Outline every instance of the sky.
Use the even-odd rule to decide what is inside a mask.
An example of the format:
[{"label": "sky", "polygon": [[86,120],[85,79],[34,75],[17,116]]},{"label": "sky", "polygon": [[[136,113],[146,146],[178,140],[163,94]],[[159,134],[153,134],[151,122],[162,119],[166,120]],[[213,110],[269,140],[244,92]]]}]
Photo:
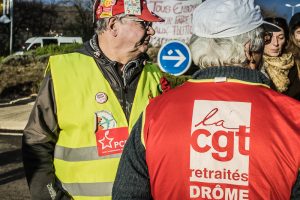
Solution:
[{"label": "sky", "polygon": [[[255,0],[256,4],[260,5],[262,9],[266,9],[274,11],[279,14],[277,15],[287,19],[287,21],[288,23],[292,15],[292,8],[290,7],[285,6],[285,4],[289,4],[293,6],[300,4],[300,0]],[[300,6],[298,7],[294,7],[294,13],[300,12]]]},{"label": "sky", "polygon": [[[254,0],[256,3],[257,4],[261,6],[261,8],[265,9],[269,9],[274,11],[278,13],[280,15],[278,16],[284,17],[289,21],[291,17],[292,13],[292,8],[290,7],[285,6],[285,4],[289,4],[293,6],[297,4],[300,4],[300,0]],[[300,12],[300,6],[294,8],[294,13],[299,12]],[[44,2],[50,2],[54,0],[52,0],[41,0]]]},{"label": "sky", "polygon": [[[266,9],[274,11],[279,14],[277,15],[287,19],[287,21],[288,23],[292,15],[292,8],[290,7],[285,6],[285,4],[289,4],[293,6],[297,4],[300,4],[300,0],[254,0],[256,4],[260,5],[262,9]],[[298,7],[294,7],[294,13],[299,12],[300,12],[300,6]],[[54,0],[41,0],[45,2],[50,2]]]}]

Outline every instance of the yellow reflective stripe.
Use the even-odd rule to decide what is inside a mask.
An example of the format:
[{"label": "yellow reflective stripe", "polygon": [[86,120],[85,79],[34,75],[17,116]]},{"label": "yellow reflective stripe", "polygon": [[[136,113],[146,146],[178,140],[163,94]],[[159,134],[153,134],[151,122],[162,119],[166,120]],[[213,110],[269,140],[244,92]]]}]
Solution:
[{"label": "yellow reflective stripe", "polygon": [[62,182],[67,183],[82,183],[105,182],[112,182],[114,181],[119,162],[120,158],[112,158],[110,159],[106,159],[90,161],[70,162],[65,161],[57,159],[54,160],[55,169],[60,169],[55,172],[57,176]]},{"label": "yellow reflective stripe", "polygon": [[102,196],[98,197],[94,196],[72,196],[72,199],[77,200],[112,200],[112,197],[110,196]]},{"label": "yellow reflective stripe", "polygon": [[72,195],[73,196],[102,196],[107,197],[111,196],[112,192],[113,182],[108,182],[102,183],[104,182],[100,183],[63,183],[62,185],[64,189],[68,191],[68,193]]},{"label": "yellow reflective stripe", "polygon": [[[256,83],[244,81],[241,80],[228,78],[226,81],[226,82],[239,83],[249,85],[257,85],[269,88],[271,87],[267,85],[262,83]],[[213,79],[189,79],[187,82],[201,83],[206,82],[215,82],[215,80]]]},{"label": "yellow reflective stripe", "polygon": [[49,61],[44,72],[44,78],[47,74],[48,72],[49,74],[50,68],[50,63]]},{"label": "yellow reflective stripe", "polygon": [[144,129],[145,119],[146,113],[145,115],[146,111],[146,109],[143,113],[142,119],[141,134],[141,141],[143,145],[145,148],[146,149],[145,141],[144,134]]},{"label": "yellow reflective stripe", "polygon": [[72,196],[72,199],[77,200],[112,200],[112,197],[110,196],[97,196],[99,197],[93,196]]},{"label": "yellow reflective stripe", "polygon": [[68,161],[74,161],[72,162],[81,161],[87,161],[104,159],[115,158],[120,158],[121,156],[121,154],[114,154],[106,156],[100,156],[98,155],[98,151],[96,146],[92,147],[71,148],[64,147],[57,145],[56,144],[54,155],[55,158],[58,159]]}]

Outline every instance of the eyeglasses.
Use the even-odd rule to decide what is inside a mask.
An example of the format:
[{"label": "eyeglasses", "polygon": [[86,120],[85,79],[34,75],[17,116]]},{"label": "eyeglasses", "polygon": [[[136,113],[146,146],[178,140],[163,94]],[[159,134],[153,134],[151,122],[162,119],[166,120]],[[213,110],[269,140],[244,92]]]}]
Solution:
[{"label": "eyeglasses", "polygon": [[272,40],[273,34],[272,32],[267,32],[267,30],[264,34],[264,41],[265,45],[270,44]]},{"label": "eyeglasses", "polygon": [[152,28],[152,22],[146,21],[139,19],[135,18],[131,18],[127,17],[128,18],[121,18],[124,19],[137,22],[142,25],[142,27],[146,30],[148,30],[151,26]]}]

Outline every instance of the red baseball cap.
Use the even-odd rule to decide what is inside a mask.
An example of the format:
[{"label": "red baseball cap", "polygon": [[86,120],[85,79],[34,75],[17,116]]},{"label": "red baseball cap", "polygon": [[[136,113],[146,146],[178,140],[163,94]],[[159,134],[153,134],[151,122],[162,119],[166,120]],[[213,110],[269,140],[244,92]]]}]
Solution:
[{"label": "red baseball cap", "polygon": [[[103,18],[105,18],[113,16],[120,14],[125,13],[125,9],[124,0],[95,0],[93,8],[94,16],[94,21]],[[152,22],[162,22],[165,20],[160,17],[148,9],[147,5],[146,0],[140,0],[140,14],[130,14],[128,15],[133,15],[142,20]]]}]

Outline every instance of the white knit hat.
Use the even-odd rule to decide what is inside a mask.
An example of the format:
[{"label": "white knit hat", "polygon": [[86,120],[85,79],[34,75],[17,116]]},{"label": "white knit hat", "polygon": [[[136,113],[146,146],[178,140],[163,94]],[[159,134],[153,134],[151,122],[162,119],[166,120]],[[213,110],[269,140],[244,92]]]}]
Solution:
[{"label": "white knit hat", "polygon": [[202,3],[195,9],[193,14],[192,29],[192,33],[200,37],[213,38],[217,38],[230,37],[242,34],[252,30],[260,26],[260,25],[264,25],[265,30],[273,32],[281,31],[279,27],[271,23],[264,21],[261,12],[259,5],[254,6],[254,0],[207,0]]}]

